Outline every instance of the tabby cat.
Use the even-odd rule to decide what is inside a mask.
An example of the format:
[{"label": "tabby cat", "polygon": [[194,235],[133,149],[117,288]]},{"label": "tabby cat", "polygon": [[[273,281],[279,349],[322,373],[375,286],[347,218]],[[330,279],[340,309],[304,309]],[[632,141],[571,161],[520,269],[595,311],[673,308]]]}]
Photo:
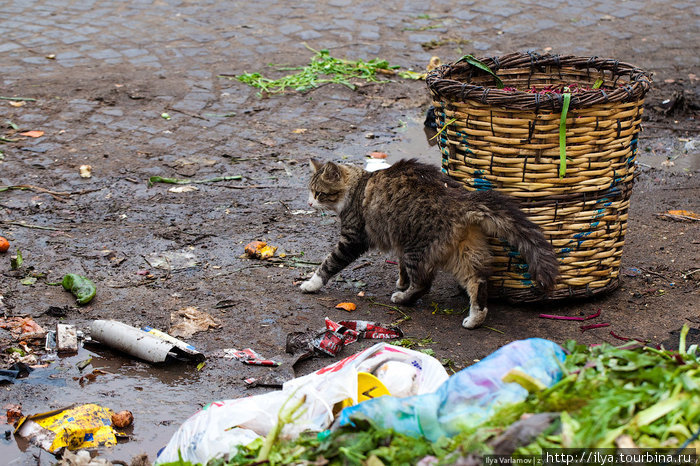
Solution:
[{"label": "tabby cat", "polygon": [[387,169],[370,173],[356,166],[321,163],[312,158],[309,203],[313,207],[334,210],[341,220],[340,239],[333,250],[316,270],[311,278],[301,284],[301,290],[308,293],[317,291],[333,276],[371,248],[396,253],[399,263],[399,275],[391,301],[398,304],[410,304],[429,291],[436,272],[440,269],[451,272],[468,294],[470,301],[469,315],[461,323],[466,328],[476,328],[485,320],[487,313],[487,279],[490,273],[491,254],[488,245],[487,234],[504,238],[518,249],[528,264],[532,278],[544,289],[552,288],[558,275],[558,264],[552,248],[540,229],[526,217],[511,198],[494,190],[469,192],[459,183],[443,174],[435,167],[412,160],[402,160]]}]

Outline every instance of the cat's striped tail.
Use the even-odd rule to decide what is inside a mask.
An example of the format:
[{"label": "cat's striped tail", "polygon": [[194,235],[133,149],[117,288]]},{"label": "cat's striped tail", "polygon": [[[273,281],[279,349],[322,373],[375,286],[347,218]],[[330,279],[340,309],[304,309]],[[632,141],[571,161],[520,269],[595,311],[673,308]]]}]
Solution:
[{"label": "cat's striped tail", "polygon": [[554,285],[559,274],[559,265],[551,244],[545,237],[539,226],[530,221],[512,198],[500,192],[489,190],[469,192],[470,202],[465,204],[466,215],[470,223],[478,224],[486,235],[496,236],[505,240],[519,251],[528,265],[531,278],[545,289],[551,289]]}]

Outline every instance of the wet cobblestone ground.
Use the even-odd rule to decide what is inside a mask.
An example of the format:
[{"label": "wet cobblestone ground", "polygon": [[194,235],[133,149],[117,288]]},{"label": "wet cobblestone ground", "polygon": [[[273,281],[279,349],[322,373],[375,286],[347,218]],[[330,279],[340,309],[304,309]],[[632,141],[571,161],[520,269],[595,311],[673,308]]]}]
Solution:
[{"label": "wet cobblestone ground", "polygon": [[[36,83],[58,81],[81,85],[86,72],[92,80],[111,73],[124,73],[125,79],[138,73],[146,82],[164,80],[172,85],[169,93],[153,96],[165,107],[192,114],[227,112],[249,101],[253,92],[240,84],[216,78],[218,74],[265,70],[267,63],[306,64],[309,54],[303,43],[317,49],[326,48],[346,58],[386,58],[394,65],[421,70],[433,54],[441,54],[445,60],[457,58],[460,54],[497,55],[516,50],[533,50],[619,58],[655,72],[657,80],[676,78],[682,70],[697,70],[700,58],[697,52],[699,6],[694,2],[629,1],[619,2],[500,1],[484,2],[360,2],[340,1],[313,3],[266,2],[265,6],[238,2],[12,2],[4,7],[0,17],[3,88],[13,90],[30,76]],[[70,99],[70,111],[57,121],[24,111],[18,120],[26,123],[54,125],[56,130],[65,129],[64,122],[90,113],[91,128],[72,128],[73,137],[85,137],[81,130],[117,137],[124,130],[158,148],[168,148],[177,142],[180,154],[201,152],[202,143],[227,141],[228,147],[237,148],[235,134],[241,137],[238,120],[189,121],[177,128],[177,135],[153,137],[165,126],[152,115],[124,113],[121,109],[93,108],[101,103]],[[302,111],[287,110],[275,115],[276,128],[303,115],[317,126],[334,118],[324,111],[327,101],[307,101]],[[339,115],[350,124],[360,125],[368,116],[366,112],[355,111]],[[446,45],[428,51],[430,43]]]}]

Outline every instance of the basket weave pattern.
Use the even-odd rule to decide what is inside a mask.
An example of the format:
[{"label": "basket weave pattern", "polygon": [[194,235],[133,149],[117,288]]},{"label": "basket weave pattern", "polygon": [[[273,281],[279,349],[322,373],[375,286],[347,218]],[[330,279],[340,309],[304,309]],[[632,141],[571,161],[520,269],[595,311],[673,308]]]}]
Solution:
[{"label": "basket weave pattern", "polygon": [[[493,237],[494,271],[490,284],[491,294],[521,302],[590,296],[618,287],[620,263],[627,226],[629,201],[634,180],[637,140],[643,109],[643,98],[652,83],[649,75],[637,68],[614,60],[515,53],[498,58],[485,58],[480,60],[501,78],[506,88],[498,89],[491,75],[467,63],[444,65],[430,72],[426,80],[433,99],[439,132],[438,145],[443,155],[442,170],[471,190],[498,189],[516,198],[529,218],[541,227],[557,253],[561,274],[555,289],[545,295],[534,287],[527,270],[518,253],[506,243]],[[560,92],[541,93],[542,89],[572,91],[565,123],[566,172],[560,178],[560,124],[564,98]]]}]

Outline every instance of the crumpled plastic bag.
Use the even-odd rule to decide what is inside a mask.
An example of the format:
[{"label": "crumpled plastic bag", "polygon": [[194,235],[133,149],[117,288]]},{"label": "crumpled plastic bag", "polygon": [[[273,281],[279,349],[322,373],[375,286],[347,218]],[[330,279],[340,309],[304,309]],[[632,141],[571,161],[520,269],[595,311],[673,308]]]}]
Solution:
[{"label": "crumpled plastic bag", "polygon": [[517,372],[544,386],[551,386],[562,378],[561,363],[565,358],[565,352],[557,343],[536,337],[509,343],[475,364],[464,369],[453,375],[433,393],[421,394],[407,398],[385,397],[373,399],[344,409],[339,416],[339,425],[351,424],[354,418],[370,418],[379,428],[391,428],[397,432],[416,437],[423,436],[434,442],[443,437],[451,437],[470,427],[474,427],[485,421],[501,407],[524,400],[529,392],[519,384],[503,381],[506,374]]},{"label": "crumpled plastic bag", "polygon": [[[305,430],[322,431],[328,428],[334,420],[334,406],[348,399],[357,404],[358,396],[358,372],[372,373],[389,363],[399,363],[410,368],[399,373],[408,375],[413,381],[409,392],[418,394],[434,392],[449,377],[439,360],[423,353],[383,343],[379,343],[373,346],[310,374],[286,382],[281,390],[250,397],[212,402],[183,423],[157,457],[156,464],[179,461],[179,454],[183,461],[206,464],[209,459],[220,457],[234,450],[237,445],[245,445],[259,437],[267,435],[277,422],[277,415],[283,403],[292,397],[298,399],[305,396],[306,401],[302,408],[303,414],[296,422],[285,426],[282,432],[283,438],[294,438]],[[381,381],[392,394],[392,389],[407,392],[406,381],[379,377]],[[397,373],[394,366],[379,372],[376,375]]]},{"label": "crumpled plastic bag", "polygon": [[28,439],[33,443],[50,452],[55,453],[65,448],[72,450],[102,446],[114,446],[117,442],[117,434],[124,436],[114,430],[112,426],[112,417],[115,413],[110,409],[94,404],[77,405],[44,413],[37,414],[21,418],[15,431],[17,435]]}]

